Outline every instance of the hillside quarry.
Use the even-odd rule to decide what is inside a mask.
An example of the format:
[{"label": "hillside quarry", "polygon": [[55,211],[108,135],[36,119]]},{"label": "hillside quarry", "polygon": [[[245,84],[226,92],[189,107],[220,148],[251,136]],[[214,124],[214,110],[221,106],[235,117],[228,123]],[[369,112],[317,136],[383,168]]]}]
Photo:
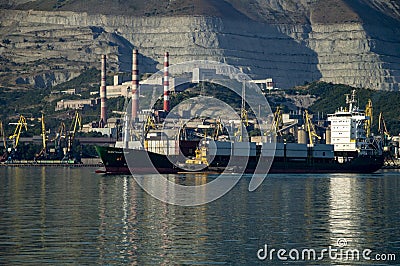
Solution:
[{"label": "hillside quarry", "polygon": [[221,61],[238,67],[255,79],[273,77],[277,87],[286,88],[317,80],[379,90],[399,90],[400,74],[400,5],[399,1],[375,0],[240,0],[206,0],[112,1],[14,0],[0,6],[0,86],[12,88],[25,87],[48,88],[71,79],[90,67],[100,68],[100,54],[107,54],[109,63],[108,70],[112,72],[131,72],[131,52],[134,47],[139,50],[140,73],[153,72],[161,68],[164,52],[169,51],[171,64],[197,59]]}]

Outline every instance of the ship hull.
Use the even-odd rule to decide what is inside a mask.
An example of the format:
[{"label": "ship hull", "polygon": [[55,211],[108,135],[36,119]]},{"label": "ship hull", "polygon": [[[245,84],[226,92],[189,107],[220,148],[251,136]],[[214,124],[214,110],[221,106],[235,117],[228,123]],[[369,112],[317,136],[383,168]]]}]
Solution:
[{"label": "ship hull", "polygon": [[[383,156],[372,156],[362,156],[354,158],[344,163],[340,163],[334,159],[320,160],[315,160],[312,158],[294,160],[287,158],[277,157],[273,158],[254,156],[248,158],[248,162],[245,168],[239,169],[231,168],[227,167],[230,156],[216,157],[207,168],[201,170],[201,172],[221,172],[225,171],[230,172],[253,173],[261,174],[272,173],[372,173],[378,171],[383,166],[384,160]],[[178,167],[170,161],[175,160],[174,156],[167,156],[143,150],[126,149],[110,147],[103,147],[97,146],[96,149],[104,165],[106,174],[152,174],[156,173],[169,174],[184,172],[192,172],[186,167]],[[126,158],[132,163],[127,164]],[[242,161],[240,157],[234,159]],[[242,159],[247,161],[247,156]],[[199,170],[192,170],[197,172]]]}]

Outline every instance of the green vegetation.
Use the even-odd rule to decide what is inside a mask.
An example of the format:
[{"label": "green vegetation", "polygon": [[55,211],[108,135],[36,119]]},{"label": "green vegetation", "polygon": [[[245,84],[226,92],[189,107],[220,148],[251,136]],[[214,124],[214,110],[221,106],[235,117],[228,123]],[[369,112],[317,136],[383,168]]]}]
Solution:
[{"label": "green vegetation", "polygon": [[[357,93],[357,98],[359,101],[358,106],[364,110],[369,98],[371,99],[373,106],[373,123],[372,131],[377,132],[379,112],[382,112],[388,129],[391,134],[399,134],[400,130],[400,93],[398,92],[378,91],[366,89],[356,89]],[[305,90],[308,94],[314,95],[319,99],[309,108],[312,113],[322,112],[325,114],[332,113],[337,110],[340,106],[347,107],[345,94],[350,94],[353,87],[345,85],[336,85],[331,83],[319,82],[313,82],[307,86]]]}]

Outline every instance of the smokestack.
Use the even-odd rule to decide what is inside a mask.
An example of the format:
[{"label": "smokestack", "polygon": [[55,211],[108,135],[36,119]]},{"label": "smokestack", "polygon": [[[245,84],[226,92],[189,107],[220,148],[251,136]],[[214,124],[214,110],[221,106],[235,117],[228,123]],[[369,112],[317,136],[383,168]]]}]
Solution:
[{"label": "smokestack", "polygon": [[100,94],[101,106],[100,127],[103,128],[106,126],[107,122],[107,115],[106,96],[106,55],[102,55],[101,60],[101,81]]},{"label": "smokestack", "polygon": [[138,100],[139,76],[138,63],[138,59],[137,54],[138,56],[138,50],[134,48],[133,52],[132,63],[132,119],[133,121],[137,121],[138,104]]},{"label": "smokestack", "polygon": [[164,100],[164,104],[163,109],[165,112],[169,112],[170,111],[169,98],[169,75],[168,71],[169,63],[169,53],[167,52],[165,52],[164,61]]}]

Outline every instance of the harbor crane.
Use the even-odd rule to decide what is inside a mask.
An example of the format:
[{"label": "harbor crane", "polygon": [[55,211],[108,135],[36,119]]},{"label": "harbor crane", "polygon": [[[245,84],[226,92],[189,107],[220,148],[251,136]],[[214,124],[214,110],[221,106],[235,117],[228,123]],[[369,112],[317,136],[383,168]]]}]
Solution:
[{"label": "harbor crane", "polygon": [[15,124],[17,125],[14,131],[13,135],[9,136],[10,137],[8,138],[13,140],[13,148],[16,149],[18,145],[20,137],[21,132],[24,127],[26,132],[27,130],[27,126],[26,119],[24,116],[20,115],[19,121]]},{"label": "harbor crane", "polygon": [[37,154],[35,156],[35,160],[36,160],[42,157],[47,157],[47,140],[45,124],[44,114],[42,112],[41,119],[41,131],[42,141],[42,147],[41,151]]},{"label": "harbor crane", "polygon": [[381,113],[380,111],[379,116],[378,121],[379,119],[378,128],[378,132],[388,138],[390,138],[390,134],[387,129],[385,120],[384,119],[382,111]]},{"label": "harbor crane", "polygon": [[278,105],[274,114],[274,124],[277,135],[281,136],[282,134],[282,129],[284,124],[283,121],[283,117],[281,108]]},{"label": "harbor crane", "polygon": [[22,115],[20,115],[19,121],[15,124],[17,125],[14,131],[13,135],[9,136],[9,139],[13,140],[13,146],[10,152],[10,155],[8,159],[12,161],[12,160],[16,158],[17,147],[18,147],[20,136],[21,132],[24,127],[26,132],[27,130],[27,125],[26,118]]},{"label": "harbor crane", "polygon": [[[68,160],[73,159],[72,150],[72,148],[76,133],[78,129],[80,130],[82,126],[81,120],[82,120],[81,116],[78,111],[76,111],[72,122],[67,136],[67,148],[66,153],[63,159],[64,160]],[[79,125],[79,129],[78,127]]]},{"label": "harbor crane", "polygon": [[157,128],[155,120],[154,114],[150,114],[147,116],[146,123],[144,125],[144,136],[146,137],[148,133],[151,129],[155,129]]},{"label": "harbor crane", "polygon": [[384,150],[388,150],[389,149],[389,145],[391,138],[391,136],[387,129],[385,120],[384,119],[383,114],[384,113],[380,112],[378,120],[378,130],[379,134],[383,137],[383,145]]},{"label": "harbor crane", "polygon": [[4,152],[0,158],[0,162],[4,162],[7,158],[8,157],[7,146],[7,140],[4,130],[3,123],[4,122],[0,121],[0,135],[2,138],[4,148]]},{"label": "harbor crane", "polygon": [[316,132],[315,128],[311,120],[311,118],[307,110],[305,110],[305,126],[307,133],[308,131],[309,140],[309,144],[312,146],[314,144],[313,137],[314,137],[320,140],[321,138]]},{"label": "harbor crane", "polygon": [[59,127],[54,138],[49,141],[53,142],[54,140],[55,151],[58,155],[61,151],[62,147],[62,139],[64,139],[65,141],[66,135],[65,123],[63,122],[62,121]]}]

